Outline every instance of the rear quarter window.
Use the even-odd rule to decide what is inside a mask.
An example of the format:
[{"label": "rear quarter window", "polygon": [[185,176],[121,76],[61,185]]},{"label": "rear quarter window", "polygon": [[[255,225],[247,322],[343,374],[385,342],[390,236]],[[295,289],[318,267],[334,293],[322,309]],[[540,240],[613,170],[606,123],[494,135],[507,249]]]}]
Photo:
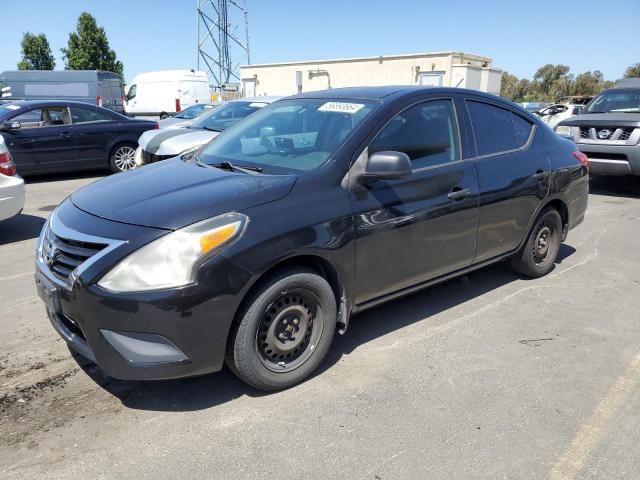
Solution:
[{"label": "rear quarter window", "polygon": [[527,142],[530,136],[533,125],[530,121],[525,119],[519,115],[511,112],[511,116],[515,135],[516,144],[518,148],[523,147]]}]

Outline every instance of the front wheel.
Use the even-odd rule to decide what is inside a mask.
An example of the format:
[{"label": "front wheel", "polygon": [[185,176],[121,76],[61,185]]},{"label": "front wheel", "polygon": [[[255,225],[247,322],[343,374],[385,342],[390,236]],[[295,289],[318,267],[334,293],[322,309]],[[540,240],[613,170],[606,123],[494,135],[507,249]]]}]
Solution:
[{"label": "front wheel", "polygon": [[135,153],[136,149],[131,145],[125,144],[117,147],[112,152],[109,163],[112,171],[116,173],[130,170],[136,167],[135,160]]},{"label": "front wheel", "polygon": [[271,391],[286,388],[296,384],[307,378],[318,366],[325,356],[331,344],[335,330],[337,315],[336,299],[330,286],[324,278],[311,270],[299,268],[286,271],[268,281],[249,298],[245,307],[240,313],[237,326],[229,343],[226,362],[233,372],[243,381],[260,390]]},{"label": "front wheel", "polygon": [[540,213],[528,237],[526,242],[520,251],[512,257],[511,262],[512,267],[516,272],[528,277],[537,278],[548,274],[553,268],[560,248],[562,236],[562,221],[560,215],[556,209],[552,208],[547,208]]}]

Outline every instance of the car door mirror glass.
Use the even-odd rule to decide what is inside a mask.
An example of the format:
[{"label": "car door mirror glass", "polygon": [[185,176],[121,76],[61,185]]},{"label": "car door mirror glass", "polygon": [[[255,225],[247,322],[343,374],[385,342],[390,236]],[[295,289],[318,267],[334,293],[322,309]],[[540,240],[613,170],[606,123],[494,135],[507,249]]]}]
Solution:
[{"label": "car door mirror glass", "polygon": [[575,107],[574,107],[572,111],[572,115],[580,115],[582,112],[584,108],[585,107],[579,106]]}]

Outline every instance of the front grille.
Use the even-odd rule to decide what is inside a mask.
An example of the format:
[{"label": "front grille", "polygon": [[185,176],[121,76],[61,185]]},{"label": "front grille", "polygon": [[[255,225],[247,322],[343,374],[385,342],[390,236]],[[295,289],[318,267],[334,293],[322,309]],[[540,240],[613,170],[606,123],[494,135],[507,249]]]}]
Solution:
[{"label": "front grille", "polygon": [[72,272],[80,265],[107,246],[106,244],[91,243],[66,239],[51,233],[49,240],[52,250],[49,254],[51,259],[47,262],[52,272],[59,278],[66,281]]},{"label": "front grille", "polygon": [[582,127],[581,129],[580,127],[580,137],[585,139],[589,139],[591,138],[590,134],[590,130],[591,129]]},{"label": "front grille", "polygon": [[634,132],[634,127],[618,127],[601,126],[597,127],[580,127],[580,139],[590,141],[586,143],[597,142],[615,142],[619,143],[628,141]]},{"label": "front grille", "polygon": [[623,141],[627,141],[630,137],[633,132],[634,129],[632,128],[621,128],[622,131],[619,136],[618,139]]}]

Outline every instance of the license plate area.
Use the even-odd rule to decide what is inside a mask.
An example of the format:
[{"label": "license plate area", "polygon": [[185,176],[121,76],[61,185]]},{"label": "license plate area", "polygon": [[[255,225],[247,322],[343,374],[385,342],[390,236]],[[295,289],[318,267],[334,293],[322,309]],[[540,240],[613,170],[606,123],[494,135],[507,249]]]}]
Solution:
[{"label": "license plate area", "polygon": [[40,274],[36,274],[36,285],[39,296],[45,304],[48,310],[53,314],[58,314],[61,310],[59,290],[57,286]]}]

